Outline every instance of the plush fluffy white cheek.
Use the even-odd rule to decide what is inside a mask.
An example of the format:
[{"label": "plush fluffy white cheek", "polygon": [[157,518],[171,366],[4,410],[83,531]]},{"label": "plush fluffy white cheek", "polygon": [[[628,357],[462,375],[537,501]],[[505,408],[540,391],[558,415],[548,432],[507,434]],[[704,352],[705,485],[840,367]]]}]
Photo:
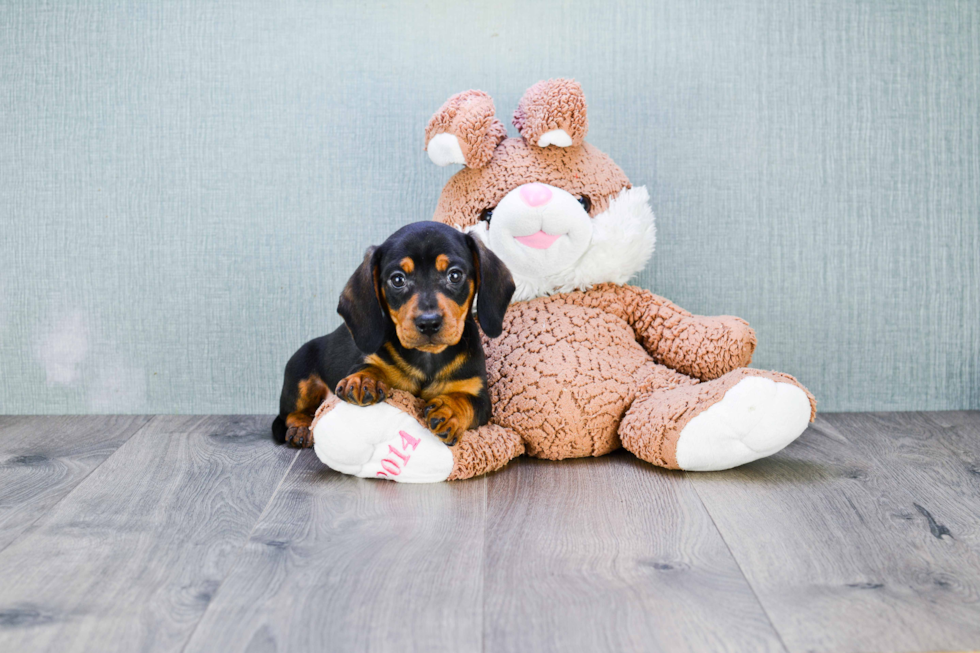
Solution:
[{"label": "plush fluffy white cheek", "polygon": [[531,277],[538,277],[564,270],[576,264],[588,247],[592,236],[592,220],[576,198],[566,191],[547,184],[523,184],[509,192],[493,211],[487,236],[487,244],[515,274]]}]

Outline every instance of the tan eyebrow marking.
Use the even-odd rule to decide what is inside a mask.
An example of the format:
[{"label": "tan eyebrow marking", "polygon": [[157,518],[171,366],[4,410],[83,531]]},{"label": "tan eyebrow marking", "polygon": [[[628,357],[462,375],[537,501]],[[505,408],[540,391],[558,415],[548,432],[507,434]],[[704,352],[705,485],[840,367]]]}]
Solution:
[{"label": "tan eyebrow marking", "polygon": [[399,263],[402,270],[406,273],[410,274],[415,270],[415,265],[413,259],[409,257],[404,257]]},{"label": "tan eyebrow marking", "polygon": [[445,254],[441,254],[437,256],[435,264],[436,270],[440,272],[444,272],[448,268],[449,264],[449,258]]}]

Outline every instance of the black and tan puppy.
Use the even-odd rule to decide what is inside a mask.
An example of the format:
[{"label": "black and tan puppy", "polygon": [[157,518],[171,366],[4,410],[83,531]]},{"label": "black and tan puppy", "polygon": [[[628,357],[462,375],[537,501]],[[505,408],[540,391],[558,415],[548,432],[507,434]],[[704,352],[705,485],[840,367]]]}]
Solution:
[{"label": "black and tan puppy", "polygon": [[462,431],[488,423],[492,410],[486,386],[486,366],[479,332],[471,311],[475,296],[477,319],[485,335],[499,337],[505,312],[516,287],[506,266],[478,240],[441,223],[419,222],[404,226],[379,246],[370,248],[341,294],[338,311],[346,323],[331,334],[312,340],[301,347],[286,364],[279,414],[272,427],[275,440],[297,447],[312,447],[313,441],[309,428],[315,412],[331,389],[346,402],[366,406],[385,400],[392,389],[401,389],[427,400],[424,415],[431,430],[449,445],[454,445]]}]

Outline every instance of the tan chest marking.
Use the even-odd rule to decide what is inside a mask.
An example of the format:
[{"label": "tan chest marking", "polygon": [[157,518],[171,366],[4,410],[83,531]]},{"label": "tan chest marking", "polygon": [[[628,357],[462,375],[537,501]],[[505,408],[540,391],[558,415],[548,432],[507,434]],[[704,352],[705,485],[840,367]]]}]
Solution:
[{"label": "tan chest marking", "polygon": [[407,363],[395,350],[391,343],[386,343],[385,347],[393,362],[389,363],[376,354],[369,355],[365,362],[383,371],[389,386],[417,395],[425,376],[423,372]]},{"label": "tan chest marking", "polygon": [[441,395],[462,394],[473,396],[478,396],[484,388],[483,379],[478,376],[466,379],[441,381],[437,380],[422,389],[421,398],[428,399]]},{"label": "tan chest marking", "polygon": [[436,380],[444,380],[451,377],[466,363],[469,358],[468,352],[461,352],[449,363],[438,372],[436,376]]}]

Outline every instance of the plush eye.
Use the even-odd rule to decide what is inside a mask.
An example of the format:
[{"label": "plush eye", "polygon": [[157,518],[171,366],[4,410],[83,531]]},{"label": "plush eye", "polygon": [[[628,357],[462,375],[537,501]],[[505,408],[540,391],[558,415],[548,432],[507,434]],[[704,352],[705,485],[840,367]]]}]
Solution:
[{"label": "plush eye", "polygon": [[392,287],[396,288],[400,288],[404,287],[406,282],[406,278],[404,274],[400,273],[395,273],[390,277],[389,282]]},{"label": "plush eye", "polygon": [[482,211],[478,221],[485,221],[489,224],[491,220],[494,208],[487,208]]},{"label": "plush eye", "polygon": [[583,195],[582,197],[578,198],[579,203],[580,203],[586,212],[590,212],[592,204],[590,199],[586,196]]},{"label": "plush eye", "polygon": [[448,277],[450,282],[455,284],[461,282],[464,276],[463,272],[458,269],[453,269],[449,271]]}]

